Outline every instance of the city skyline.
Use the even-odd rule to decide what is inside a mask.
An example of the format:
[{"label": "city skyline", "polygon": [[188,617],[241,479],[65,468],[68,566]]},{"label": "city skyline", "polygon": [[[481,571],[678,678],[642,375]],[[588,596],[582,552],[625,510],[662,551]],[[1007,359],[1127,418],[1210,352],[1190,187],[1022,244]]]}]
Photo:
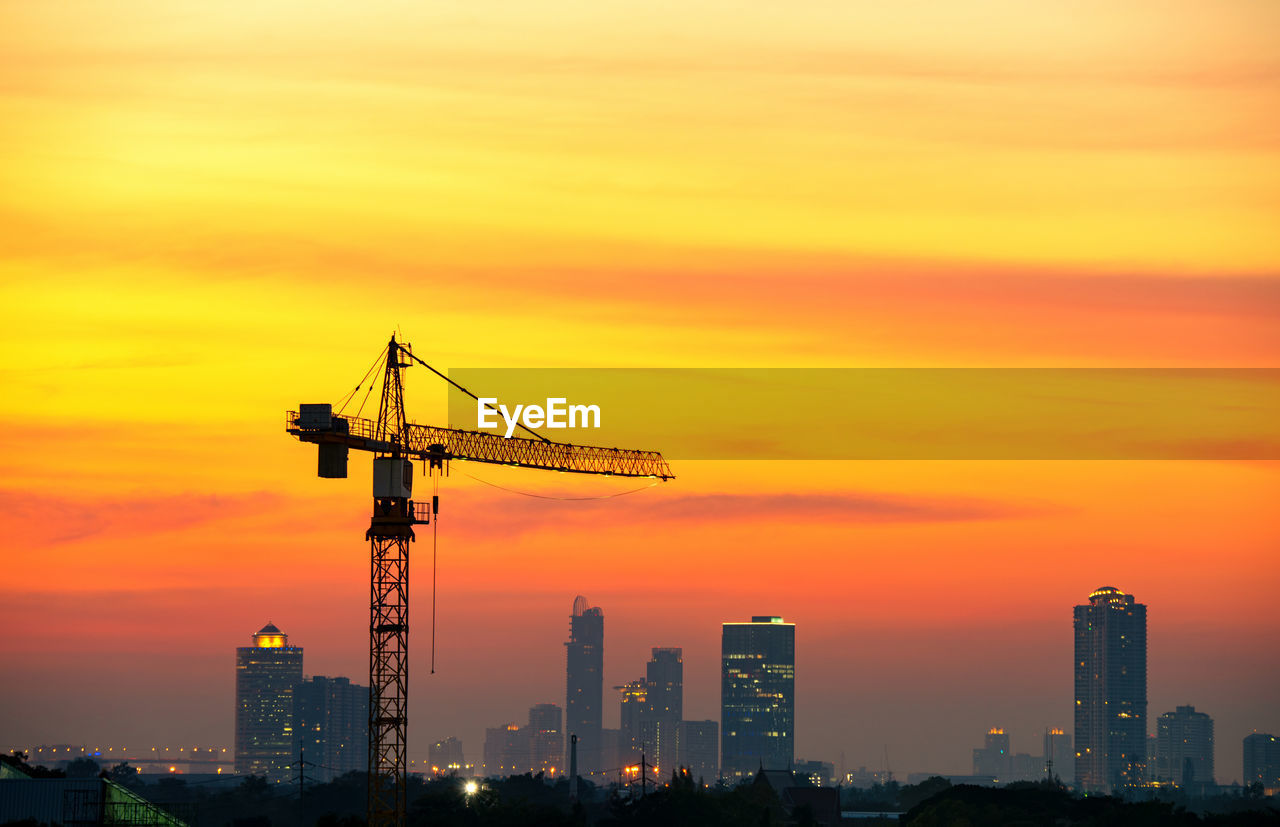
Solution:
[{"label": "city skyline", "polygon": [[[143,751],[113,753],[62,744],[66,757],[59,757],[56,749],[17,747],[31,752],[34,761],[63,762],[75,757],[95,757],[107,767],[114,761],[130,761],[137,765],[163,765],[172,761],[184,768],[179,773],[202,768],[208,773],[216,763],[232,765],[241,773],[252,761],[286,763],[296,760],[299,747],[318,737],[313,756],[322,759],[320,781],[356,768],[346,744],[329,744],[320,727],[299,728],[299,723],[322,712],[325,718],[336,717],[337,732],[350,741],[356,691],[368,691],[344,679],[309,675],[299,682],[289,683],[296,673],[302,675],[302,647],[290,646],[288,636],[271,622],[252,635],[253,645],[237,649],[237,709],[247,708],[241,698],[242,691],[259,697],[265,691],[273,697],[256,700],[286,730],[279,734],[290,740],[290,753],[264,748],[237,750],[218,759],[216,748],[204,750],[198,759],[195,746],[191,755],[148,755]],[[412,773],[504,774],[545,771],[553,776],[566,772],[561,760],[567,730],[561,732],[562,708],[552,703],[536,703],[528,709],[528,722],[487,727],[482,750],[473,746],[474,756],[464,749],[464,741],[452,735],[433,742],[427,760],[413,759]],[[1191,706],[1183,705],[1156,718],[1156,726],[1142,738],[1141,776],[1135,786],[1172,781],[1179,785],[1213,785],[1216,754],[1213,719]],[[1016,751],[1004,727],[992,727],[986,734],[984,747],[973,750],[973,774],[940,772],[961,784],[965,779],[987,779],[1006,783],[1017,780],[1034,780],[1049,772],[1051,759],[1056,765],[1052,772],[1062,778],[1061,767],[1080,759],[1066,758],[1072,752],[1072,734],[1054,726],[1043,728],[1043,748],[1039,756]],[[647,742],[660,734],[654,723],[683,708],[683,661],[681,647],[654,647],[645,666],[647,677],[621,686],[620,722],[625,721],[629,706],[637,706],[635,722],[641,739]],[[1145,633],[1145,605],[1135,603],[1133,596],[1110,586],[1092,590],[1089,604],[1076,607],[1075,630],[1077,659],[1084,640],[1097,639],[1122,643],[1137,627],[1129,616],[1136,607]],[[732,621],[722,622],[722,707],[727,668],[732,662],[728,653],[751,650],[767,645],[749,634],[736,636],[731,647],[726,634],[730,627],[792,630],[795,626],[776,616],[753,616],[750,622]],[[1244,761],[1280,767],[1272,735],[1266,750],[1249,747],[1263,737],[1256,730],[1242,740]],[[679,714],[673,716],[682,740],[687,726],[719,728],[720,720],[682,720]],[[602,611],[579,596],[573,607],[584,615],[602,619]],[[633,761],[618,753],[613,766],[602,767],[604,781]],[[287,710],[276,699],[280,689],[293,687],[293,706]],[[1113,768],[1116,790],[1129,783],[1125,778],[1126,771]],[[432,767],[444,755],[456,756],[452,766]],[[698,753],[691,760],[701,759],[702,730],[694,729]],[[307,691],[305,715],[299,706],[298,691]],[[274,778],[268,768],[267,777],[277,783],[289,781],[284,771]],[[1089,785],[1087,765],[1074,783]],[[899,774],[920,778],[936,773],[916,771]],[[625,725],[621,731],[604,727],[605,734],[626,734]],[[713,739],[719,763],[721,742],[718,736]],[[794,651],[793,637],[787,637],[787,652]],[[655,748],[647,746],[652,767],[654,763]],[[793,755],[789,765],[799,766],[800,759]],[[1140,648],[1145,650],[1145,635],[1139,635]],[[1099,631],[1081,635],[1097,623]],[[794,655],[786,666],[793,675]],[[1122,649],[1119,662],[1128,663]],[[236,731],[236,744],[241,741],[240,729]],[[623,751],[623,739],[614,745]],[[1122,755],[1117,766],[1127,765]],[[686,746],[676,746],[682,756]],[[362,768],[366,753],[358,758]],[[367,703],[358,714],[367,714]],[[1077,693],[1081,685],[1077,669]],[[775,655],[764,654],[766,662]],[[758,755],[752,759],[765,764]],[[818,765],[812,758],[805,763]]]}]

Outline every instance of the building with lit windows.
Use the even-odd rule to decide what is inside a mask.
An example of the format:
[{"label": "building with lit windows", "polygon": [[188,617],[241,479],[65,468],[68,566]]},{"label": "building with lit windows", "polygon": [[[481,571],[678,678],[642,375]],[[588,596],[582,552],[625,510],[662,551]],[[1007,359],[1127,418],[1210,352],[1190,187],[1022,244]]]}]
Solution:
[{"label": "building with lit windows", "polygon": [[558,705],[547,703],[534,705],[529,711],[529,723],[527,729],[529,744],[530,764],[529,771],[535,774],[542,772],[549,776],[556,775],[562,766],[563,735],[562,728],[563,713]]},{"label": "building with lit windows", "polygon": [[640,720],[640,741],[647,761],[661,773],[669,772],[678,761],[679,751],[680,725],[683,715],[683,665],[681,649],[655,647],[646,668],[646,698]]},{"label": "building with lit windows", "polygon": [[645,677],[637,679],[613,688],[620,692],[620,727],[618,759],[615,766],[624,766],[639,762],[640,757],[641,739],[641,722],[647,700],[647,686]]},{"label": "building with lit windows", "polygon": [[722,626],[721,747],[721,772],[724,777],[735,780],[754,776],[758,770],[790,770],[794,757],[795,625],[775,616],[754,616],[750,622],[725,622]]},{"label": "building with lit windows", "polygon": [[569,754],[568,738],[573,735],[577,736],[578,769],[580,774],[587,775],[602,769],[601,758],[602,737],[604,620],[602,608],[589,606],[587,599],[580,595],[575,599],[570,620],[570,639],[566,642],[567,654],[567,683],[564,731],[563,757]]},{"label": "building with lit windows", "polygon": [[1107,793],[1147,783],[1150,776],[1147,754],[1147,607],[1114,587],[1101,587],[1090,594],[1088,604],[1074,606],[1074,715],[1076,751],[1074,773],[1076,787],[1087,793]]},{"label": "building with lit windows", "polygon": [[293,760],[293,709],[294,693],[303,676],[303,648],[289,646],[287,635],[269,623],[252,636],[253,645],[236,649],[235,769],[237,773],[264,776],[275,782],[287,780]]},{"label": "building with lit windows", "polygon": [[527,772],[530,761],[528,731],[521,729],[515,722],[500,727],[486,728],[483,752],[483,775],[487,777],[506,777]]},{"label": "building with lit windows", "polygon": [[1280,794],[1280,739],[1271,734],[1254,732],[1243,739],[1244,785],[1262,784],[1266,795],[1270,796]]},{"label": "building with lit windows", "polygon": [[1179,787],[1214,784],[1214,722],[1209,715],[1195,710],[1194,706],[1177,706],[1175,711],[1165,713],[1157,719],[1157,751],[1155,777],[1157,781],[1170,782]]},{"label": "building with lit windows", "polygon": [[444,775],[463,772],[465,766],[462,742],[457,737],[450,737],[430,745],[428,755],[432,773],[438,775]]},{"label": "building with lit windows", "polygon": [[368,725],[370,693],[368,687],[353,684],[345,677],[314,676],[311,680],[299,683],[295,689],[293,703],[293,756],[308,761],[307,776],[317,781],[326,782],[351,771],[364,772],[368,771]]},{"label": "building with lit windows", "polygon": [[1003,782],[1008,782],[1012,776],[1012,754],[1010,748],[1010,737],[1003,728],[994,727],[985,734],[984,747],[973,749],[973,775],[987,777]]}]

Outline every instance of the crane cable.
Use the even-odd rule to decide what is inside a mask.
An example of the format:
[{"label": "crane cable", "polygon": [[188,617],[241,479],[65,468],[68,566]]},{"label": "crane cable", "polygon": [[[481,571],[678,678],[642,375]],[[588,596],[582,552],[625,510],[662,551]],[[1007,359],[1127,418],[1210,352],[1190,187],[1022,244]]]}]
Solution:
[{"label": "crane cable", "polygon": [[[384,346],[366,372],[364,376],[356,386],[345,396],[340,400],[341,404],[338,408],[339,415],[352,400],[355,393],[357,393],[382,360],[387,348]],[[371,393],[372,383],[371,383],[369,389]],[[366,401],[369,393],[366,393]],[[364,407],[362,401],[361,409]]]},{"label": "crane cable", "polygon": [[433,565],[432,574],[432,603],[431,666],[430,673],[435,675],[437,609],[437,566],[438,544],[438,505],[439,475],[432,472],[433,486],[432,513],[432,541],[433,545],[432,554]]},{"label": "crane cable", "polygon": [[472,480],[488,486],[510,493],[533,498],[564,501],[585,501],[610,499],[640,492],[659,485],[660,480],[655,480],[648,485],[629,490],[601,496],[569,497],[546,495],[512,489],[479,478],[464,472],[458,472]]},{"label": "crane cable", "polygon": [[[402,348],[402,352],[409,356],[409,357],[476,401],[481,401],[478,396],[416,356],[412,352]],[[552,443],[550,439],[525,426],[522,422],[517,422],[518,426],[540,440],[547,443]]]}]

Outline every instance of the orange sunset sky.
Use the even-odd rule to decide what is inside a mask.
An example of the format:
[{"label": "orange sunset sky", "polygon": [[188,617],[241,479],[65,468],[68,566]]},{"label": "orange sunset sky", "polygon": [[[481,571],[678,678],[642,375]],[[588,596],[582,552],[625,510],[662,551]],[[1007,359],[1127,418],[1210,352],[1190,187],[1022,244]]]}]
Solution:
[{"label": "orange sunset sky", "polygon": [[[314,451],[283,434],[285,409],[347,394],[396,327],[427,362],[443,367],[750,367],[925,366],[1280,367],[1280,5],[1269,0],[1021,2],[585,3],[77,2],[0,4],[0,338],[5,402],[0,411],[0,664],[0,749],[48,743],[232,746],[233,650],[270,619],[306,649],[306,672],[367,680],[368,460],[354,456],[348,481],[316,480]],[[1278,465],[1264,462],[762,462],[679,462],[676,481],[612,501],[570,502],[516,497],[471,479],[547,495],[609,495],[634,485],[501,468],[458,467],[442,487],[436,675],[428,674],[430,545],[415,547],[409,757],[452,734],[479,760],[483,727],[523,720],[534,702],[564,703],[564,647],[572,598],[581,592],[606,612],[605,686],[641,676],[650,646],[684,647],[686,718],[718,718],[719,622],[769,613],[797,622],[797,756],[879,768],[887,746],[894,771],[966,772],[987,727],[1010,730],[1015,750],[1038,754],[1044,728],[1071,725],[1071,607],[1099,585],[1117,585],[1149,605],[1150,717],[1188,703],[1216,717],[1218,781],[1239,779],[1243,735],[1280,729]],[[423,423],[443,417],[443,388],[420,368],[407,372],[409,414]],[[617,704],[606,694],[605,726],[617,726]]]}]

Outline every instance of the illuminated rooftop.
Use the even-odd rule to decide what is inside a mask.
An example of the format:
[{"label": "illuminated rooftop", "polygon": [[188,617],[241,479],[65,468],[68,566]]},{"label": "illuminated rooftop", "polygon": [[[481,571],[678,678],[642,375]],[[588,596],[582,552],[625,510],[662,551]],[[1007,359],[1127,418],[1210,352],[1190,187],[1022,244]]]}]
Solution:
[{"label": "illuminated rooftop", "polygon": [[1132,604],[1134,600],[1133,596],[1125,593],[1117,588],[1109,586],[1104,586],[1094,590],[1089,597],[1090,603],[1094,605],[1102,605],[1109,604],[1115,606],[1122,606]]},{"label": "illuminated rooftop", "polygon": [[253,635],[254,646],[260,648],[282,648],[287,646],[287,635],[283,633],[269,621],[263,628]]}]

